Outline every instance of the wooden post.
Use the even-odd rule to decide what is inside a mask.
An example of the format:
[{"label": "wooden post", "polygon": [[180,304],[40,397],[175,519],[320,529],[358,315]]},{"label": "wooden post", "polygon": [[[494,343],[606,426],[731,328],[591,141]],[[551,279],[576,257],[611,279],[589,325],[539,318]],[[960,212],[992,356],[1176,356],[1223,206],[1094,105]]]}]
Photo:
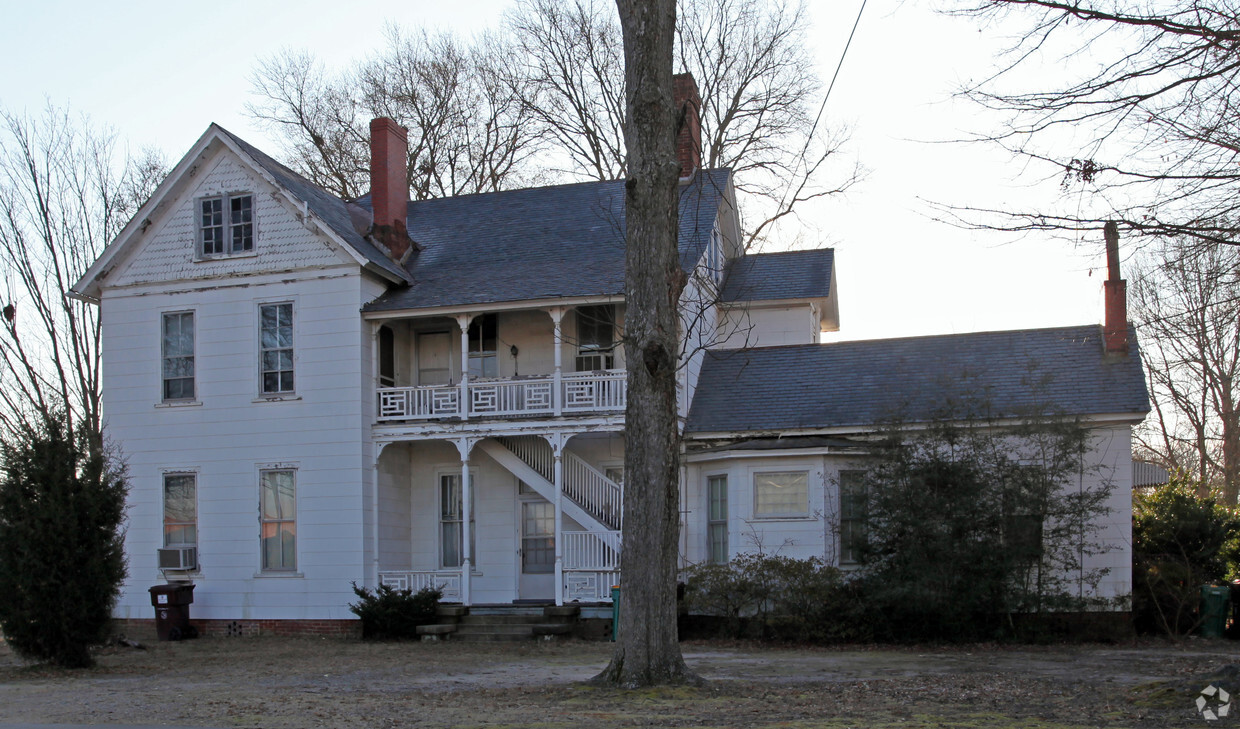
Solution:
[{"label": "wooden post", "polygon": [[468,382],[469,384],[469,351],[468,332],[472,316],[468,314],[459,314],[456,318],[460,332],[461,364],[460,397],[460,417],[464,420],[468,420],[470,409]]},{"label": "wooden post", "polygon": [[562,320],[565,310],[561,307],[554,307],[549,310],[553,323],[553,351],[554,363],[553,386],[553,409],[555,417],[561,416],[563,409],[562,359]]}]

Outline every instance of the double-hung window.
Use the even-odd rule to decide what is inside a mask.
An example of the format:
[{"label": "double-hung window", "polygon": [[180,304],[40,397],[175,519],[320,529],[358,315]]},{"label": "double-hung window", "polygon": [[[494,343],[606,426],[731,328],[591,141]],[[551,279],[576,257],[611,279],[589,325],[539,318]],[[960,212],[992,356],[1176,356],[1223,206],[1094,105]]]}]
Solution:
[{"label": "double-hung window", "polygon": [[260,518],[262,565],[263,571],[296,571],[296,486],[295,471],[290,469],[260,470]]},{"label": "double-hung window", "polygon": [[583,306],[576,309],[578,352],[575,362],[576,371],[583,372],[612,369],[614,365],[615,329],[615,308],[611,305],[599,305],[595,306]]},{"label": "double-hung window", "polygon": [[[440,566],[444,568],[458,568],[464,565],[463,545],[464,521],[464,504],[461,477],[460,473],[440,474],[439,482],[440,486]],[[471,554],[474,554],[473,546],[476,541],[475,530],[471,528],[470,534]],[[473,509],[470,513],[471,527],[473,526]]]},{"label": "double-hung window", "polygon": [[729,560],[728,535],[728,480],[726,475],[709,476],[707,483],[708,497],[708,561],[713,564],[726,564]]},{"label": "double-hung window", "polygon": [[293,304],[285,303],[261,305],[260,310],[260,364],[261,390],[263,394],[277,394],[294,392]]},{"label": "double-hung window", "polygon": [[804,471],[797,472],[761,472],[753,474],[754,494],[754,518],[804,517],[809,515],[808,500],[808,473]]},{"label": "double-hung window", "polygon": [[196,475],[192,473],[169,473],[164,475],[163,483],[164,499],[164,547],[193,546],[197,544],[197,518]]},{"label": "double-hung window", "polygon": [[250,193],[206,198],[200,200],[199,234],[201,246],[201,255],[208,256],[242,254],[252,251],[254,246],[253,198]]},{"label": "double-hung window", "polygon": [[471,378],[498,378],[497,333],[497,317],[493,314],[485,314],[474,318],[471,322],[468,331],[468,373]]},{"label": "double-hung window", "polygon": [[194,314],[190,312],[164,313],[162,319],[162,400],[167,401],[193,400],[195,396],[194,327]]},{"label": "double-hung window", "polygon": [[859,562],[865,538],[866,495],[863,472],[859,471],[841,471],[839,477],[840,517],[839,521],[840,537],[840,564],[855,564]]}]

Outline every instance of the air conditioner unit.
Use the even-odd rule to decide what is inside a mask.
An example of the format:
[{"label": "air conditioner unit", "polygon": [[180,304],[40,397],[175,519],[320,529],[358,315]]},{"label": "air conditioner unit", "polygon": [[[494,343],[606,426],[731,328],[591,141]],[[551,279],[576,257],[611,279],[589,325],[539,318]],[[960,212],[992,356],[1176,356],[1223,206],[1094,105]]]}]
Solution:
[{"label": "air conditioner unit", "polygon": [[159,548],[158,553],[159,570],[179,570],[184,571],[197,569],[197,546],[178,546],[174,547]]}]

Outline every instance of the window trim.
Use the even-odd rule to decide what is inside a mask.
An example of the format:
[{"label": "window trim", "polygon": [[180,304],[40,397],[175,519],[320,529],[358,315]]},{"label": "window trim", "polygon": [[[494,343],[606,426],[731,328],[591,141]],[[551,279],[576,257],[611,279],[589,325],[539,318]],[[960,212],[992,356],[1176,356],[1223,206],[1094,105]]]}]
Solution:
[{"label": "window trim", "polygon": [[[247,257],[257,255],[258,228],[257,221],[257,195],[252,191],[225,191],[196,198],[194,209],[195,241],[195,260],[202,261]],[[223,249],[219,252],[207,252],[205,231],[218,227],[204,225],[203,216],[203,205],[208,202],[220,200],[220,244]],[[239,250],[233,250],[233,229],[241,225],[250,225],[250,247]],[[249,222],[232,223],[232,201],[249,198]]]},{"label": "window trim", "polygon": [[[163,531],[162,547],[167,548],[198,546],[199,542],[199,526],[198,472],[193,469],[176,468],[163,470],[161,474],[161,507]],[[193,496],[194,518],[192,522],[168,522],[167,497],[168,478],[191,477],[193,486]],[[169,525],[176,526],[192,525],[194,529],[194,541],[169,544],[167,528]]]},{"label": "window trim", "polygon": [[[464,546],[464,484],[462,471],[458,469],[436,470],[435,480],[436,498],[436,525],[437,570],[460,570],[464,568],[465,555]],[[460,518],[453,521],[445,521],[443,507],[443,477],[456,477],[461,497],[461,511]],[[461,525],[460,538],[460,564],[447,566],[445,558],[443,526],[446,522]],[[477,562],[476,547],[477,542],[475,490],[471,487],[470,492],[471,507],[469,511],[471,572],[476,573]]]},{"label": "window trim", "polygon": [[[752,518],[756,521],[766,520],[808,519],[812,517],[810,508],[811,496],[811,478],[812,468],[806,467],[799,469],[790,467],[777,469],[767,468],[758,468],[750,470],[750,478]],[[762,476],[772,476],[781,474],[800,475],[805,476],[805,493],[804,506],[802,510],[795,511],[760,513],[758,509],[758,479]]]},{"label": "window trim", "polygon": [[[160,311],[160,326],[159,330],[160,344],[159,373],[159,404],[168,406],[198,404],[197,367],[196,357],[198,331],[196,309]],[[164,373],[165,362],[169,359],[166,349],[166,326],[170,316],[181,317],[186,315],[190,317],[191,325],[193,329],[190,341],[191,348],[188,357],[194,373],[189,377],[167,378]],[[170,379],[181,380],[189,378],[192,392],[188,397],[181,397],[173,398],[167,397],[167,383]],[[175,357],[187,357],[182,354]]]},{"label": "window trim", "polygon": [[[301,576],[298,567],[300,561],[299,557],[298,518],[298,467],[293,464],[262,464],[257,469],[259,540],[259,576]],[[292,473],[293,489],[293,517],[287,519],[283,518],[271,519],[265,517],[263,510],[264,489],[263,476],[269,473]],[[290,522],[293,526],[293,541],[292,566],[269,567],[266,563],[266,554],[263,531],[266,524],[282,524]],[[280,555],[283,559],[283,549]]]},{"label": "window trim", "polygon": [[[297,341],[297,325],[299,313],[296,299],[279,299],[270,301],[259,301],[255,310],[257,319],[257,355],[256,359],[257,373],[257,397],[255,402],[288,400],[300,399],[298,395],[298,381],[299,361]],[[263,310],[267,307],[276,307],[285,305],[290,306],[290,346],[269,348],[263,347]],[[288,349],[291,353],[291,361],[292,389],[267,391],[265,385],[264,354],[268,351],[282,351]],[[273,370],[277,375],[277,382],[280,382],[280,374],[286,370]]]},{"label": "window trim", "polygon": [[[579,372],[602,371],[615,369],[615,351],[617,343],[617,327],[618,312],[615,304],[582,305],[573,309],[575,323],[576,351],[574,358],[574,371]],[[599,341],[586,342],[583,332],[583,311],[594,311],[607,312],[611,327],[610,342],[605,345]],[[591,312],[588,317],[592,329],[598,329],[605,322],[604,318],[595,316]],[[602,366],[583,370],[583,361],[595,360]]]},{"label": "window trim", "polygon": [[[837,523],[838,533],[838,554],[837,563],[842,566],[860,565],[860,560],[855,556],[856,545],[851,549],[846,548],[846,540],[859,539],[863,544],[866,536],[866,508],[863,502],[858,515],[846,517],[845,512],[845,474],[864,474],[864,469],[856,468],[841,468],[837,474],[838,484],[837,493],[838,515]],[[866,490],[864,482],[856,485],[860,488],[862,500],[866,498]],[[846,538],[845,529],[845,521],[854,526],[849,530],[850,538]],[[852,529],[856,529],[856,534],[852,534]],[[846,553],[850,557],[846,560]]]},{"label": "window trim", "polygon": [[[730,560],[730,484],[730,473],[725,472],[707,473],[703,474],[706,486],[705,490],[706,504],[706,562],[710,564],[727,564]],[[712,507],[714,503],[712,491],[714,482],[720,479],[723,483],[723,519],[715,519]],[[718,560],[714,552],[713,531],[722,526],[722,532],[723,560]]]}]

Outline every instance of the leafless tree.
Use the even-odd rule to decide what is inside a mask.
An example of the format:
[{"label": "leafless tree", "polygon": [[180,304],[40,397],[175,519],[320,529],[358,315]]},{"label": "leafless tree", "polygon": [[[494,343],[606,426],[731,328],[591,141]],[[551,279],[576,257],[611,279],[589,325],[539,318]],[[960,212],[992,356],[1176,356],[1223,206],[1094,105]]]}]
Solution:
[{"label": "leafless tree", "polygon": [[[1088,231],[1114,219],[1132,235],[1176,238],[1182,250],[1198,245],[1239,244],[1240,193],[1240,6],[1233,0],[1186,0],[1174,3],[1121,0],[1100,3],[1075,0],[983,0],[952,11],[987,23],[1016,22],[1021,31],[997,71],[963,92],[982,105],[1006,115],[1007,126],[982,135],[1029,159],[1046,165],[1070,194],[1061,210],[981,210],[965,206],[953,209],[968,223],[1011,230]],[[1024,73],[1038,63],[1044,64],[1036,75]],[[1058,61],[1053,73],[1045,67]]]},{"label": "leafless tree", "polygon": [[60,109],[48,107],[39,117],[0,111],[0,266],[4,274],[3,330],[0,339],[0,426],[7,435],[26,436],[40,425],[66,418],[70,429],[82,427],[101,445],[100,352],[99,307],[69,298],[66,293],[162,180],[167,168],[158,154],[148,151],[133,159],[118,152],[114,135]]},{"label": "leafless tree", "polygon": [[1224,505],[1235,506],[1240,485],[1240,349],[1240,249],[1216,245],[1185,251],[1175,242],[1160,242],[1146,251],[1145,268],[1134,285],[1134,310],[1142,330],[1142,352],[1148,377],[1154,416],[1138,434],[1139,444],[1169,468],[1189,476],[1199,483],[1206,497],[1211,486],[1219,488]]},{"label": "leafless tree", "polygon": [[308,52],[285,51],[261,62],[251,77],[256,100],[247,105],[250,114],[278,132],[284,143],[284,156],[305,177],[340,197],[356,198],[368,190],[368,121],[374,116],[388,116],[409,129],[409,183],[413,200],[496,190],[538,181],[541,175],[527,161],[539,148],[540,135],[529,107],[512,93],[514,54],[497,36],[482,36],[468,44],[449,34],[407,33],[394,26],[388,28],[386,48],[356,69],[330,75]]},{"label": "leafless tree", "polygon": [[623,508],[622,574],[619,635],[610,665],[595,679],[600,682],[634,687],[694,681],[683,660],[677,638],[676,586],[679,525],[679,438],[677,418],[676,373],[679,344],[677,300],[687,281],[677,251],[679,172],[675,143],[679,115],[672,94],[672,52],[676,14],[675,0],[617,0],[625,53],[627,178],[626,189],[626,332],[628,395],[626,422],[637,425],[628,430],[625,452],[626,487]]},{"label": "leafless tree", "polygon": [[[837,163],[846,136],[838,129],[827,129],[815,116],[823,90],[808,52],[806,8],[800,0],[679,0],[674,67],[694,74],[704,100],[701,114],[704,167],[731,167],[743,209],[750,222],[746,246],[764,239],[774,224],[808,200],[842,192],[859,177],[855,165]],[[521,0],[506,18],[507,27],[527,62],[522,89],[558,150],[568,158],[570,174],[603,180],[623,177],[626,169],[623,129],[624,76],[621,61],[620,30],[606,0]]]}]

